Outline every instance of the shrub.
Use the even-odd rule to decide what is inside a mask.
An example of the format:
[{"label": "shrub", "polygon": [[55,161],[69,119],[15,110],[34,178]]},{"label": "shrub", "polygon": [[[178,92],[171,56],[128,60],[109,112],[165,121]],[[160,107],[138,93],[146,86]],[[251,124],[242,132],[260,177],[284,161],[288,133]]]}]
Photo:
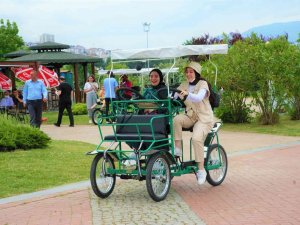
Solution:
[{"label": "shrub", "polygon": [[9,151],[17,149],[25,149],[42,148],[46,147],[50,140],[48,136],[37,128],[30,127],[29,125],[19,124],[15,120],[6,118],[5,116],[0,116],[0,151]]},{"label": "shrub", "polygon": [[[77,103],[72,105],[72,109],[73,115],[83,115],[87,114],[87,110],[86,105],[85,103]],[[67,111],[65,109],[64,114],[65,115],[67,115]]]}]

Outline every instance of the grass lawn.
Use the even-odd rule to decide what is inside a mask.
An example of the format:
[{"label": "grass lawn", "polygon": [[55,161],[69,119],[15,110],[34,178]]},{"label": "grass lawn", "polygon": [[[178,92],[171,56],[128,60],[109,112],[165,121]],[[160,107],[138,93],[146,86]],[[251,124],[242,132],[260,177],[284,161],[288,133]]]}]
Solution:
[{"label": "grass lawn", "polygon": [[[43,112],[43,117],[49,118],[48,119],[47,124],[52,124],[57,122],[58,112],[58,111],[51,111],[47,112]],[[75,125],[89,125],[88,121],[89,121],[88,115],[74,115],[74,121]],[[62,122],[62,124],[64,124],[68,125],[69,123],[69,119],[68,115],[63,115]]]},{"label": "grass lawn", "polygon": [[278,135],[295,136],[299,136],[300,138],[300,121],[294,121],[290,120],[287,116],[281,116],[280,119],[280,123],[273,125],[261,125],[257,122],[248,123],[244,124],[231,124],[227,123],[223,126],[222,130],[230,131],[243,132],[248,132],[261,133]]},{"label": "grass lawn", "polygon": [[1,186],[0,191],[0,198],[11,196],[24,193],[32,192],[56,186],[80,181],[89,179],[89,173],[90,167],[93,157],[87,156],[84,154],[88,151],[95,149],[95,145],[73,141],[54,141],[52,140],[48,148],[42,149],[36,149],[27,151],[19,150],[12,152],[0,152],[0,182]]}]

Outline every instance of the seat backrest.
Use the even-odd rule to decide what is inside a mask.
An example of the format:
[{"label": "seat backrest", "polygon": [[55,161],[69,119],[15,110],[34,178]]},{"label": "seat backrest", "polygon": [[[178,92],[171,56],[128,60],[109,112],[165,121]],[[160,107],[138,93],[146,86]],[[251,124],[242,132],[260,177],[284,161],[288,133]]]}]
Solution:
[{"label": "seat backrest", "polygon": [[[123,124],[121,125],[117,125],[116,128],[116,133],[119,134],[126,134],[126,133],[130,134],[135,133],[133,134],[142,133],[152,133],[153,128],[153,132],[157,134],[166,134],[167,132],[167,117],[158,117],[161,115],[157,114],[153,114],[155,115],[123,115],[117,116],[117,124]],[[152,130],[150,124],[151,123],[151,119],[153,119],[152,125]],[[142,123],[149,123],[146,125],[139,125]],[[126,125],[128,124],[137,124],[135,125]]]}]

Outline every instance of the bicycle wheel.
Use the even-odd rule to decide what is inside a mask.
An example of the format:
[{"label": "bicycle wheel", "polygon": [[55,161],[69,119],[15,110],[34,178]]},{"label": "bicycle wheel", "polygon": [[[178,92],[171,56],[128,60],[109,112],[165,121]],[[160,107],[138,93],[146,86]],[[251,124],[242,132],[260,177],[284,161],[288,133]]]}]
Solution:
[{"label": "bicycle wheel", "polygon": [[116,176],[115,174],[111,174],[109,173],[109,169],[114,169],[115,167],[112,159],[108,154],[105,161],[102,153],[96,155],[92,163],[90,174],[90,177],[92,188],[94,192],[97,196],[101,198],[105,198],[109,196],[112,192],[114,188],[116,180]]},{"label": "bicycle wheel", "polygon": [[[221,145],[215,144],[214,144],[209,147],[205,161],[205,166],[210,166],[217,165],[221,163],[222,165],[218,168],[210,170],[206,170],[207,172],[207,178],[208,183],[214,186],[220,185],[224,180],[226,175],[228,166],[227,155],[224,149]],[[219,151],[220,149],[220,157],[219,155]],[[219,150],[218,149],[219,146]]]},{"label": "bicycle wheel", "polygon": [[150,196],[153,200],[157,202],[161,201],[165,199],[169,191],[171,182],[170,166],[166,157],[160,154],[154,154],[150,158],[146,168],[146,180],[147,190]]},{"label": "bicycle wheel", "polygon": [[103,120],[102,115],[102,111],[98,108],[96,109],[92,112],[92,120],[95,125],[97,125],[99,121],[99,125],[100,124],[102,124]]}]

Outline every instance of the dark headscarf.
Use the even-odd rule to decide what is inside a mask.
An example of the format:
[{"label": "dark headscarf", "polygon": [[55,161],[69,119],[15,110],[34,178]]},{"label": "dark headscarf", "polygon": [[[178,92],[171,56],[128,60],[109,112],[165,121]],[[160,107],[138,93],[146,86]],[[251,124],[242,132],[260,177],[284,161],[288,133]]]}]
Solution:
[{"label": "dark headscarf", "polygon": [[159,75],[160,80],[158,85],[156,86],[152,86],[153,89],[159,89],[165,86],[165,83],[163,81],[163,75],[161,71],[162,70],[156,69],[154,69],[150,71],[149,75],[149,77],[152,72],[157,72]]}]

